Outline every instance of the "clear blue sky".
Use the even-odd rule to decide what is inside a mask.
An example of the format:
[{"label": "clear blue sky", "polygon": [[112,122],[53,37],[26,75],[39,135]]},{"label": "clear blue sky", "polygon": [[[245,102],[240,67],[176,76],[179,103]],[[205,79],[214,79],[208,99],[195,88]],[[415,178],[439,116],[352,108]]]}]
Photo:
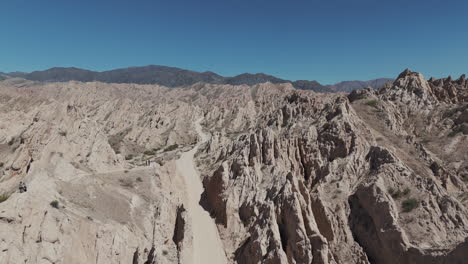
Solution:
[{"label": "clear blue sky", "polygon": [[444,0],[240,0],[111,0],[2,0],[0,7],[0,72],[41,70],[56,66],[72,66],[94,70],[107,70],[115,68],[153,64],[173,66],[200,71],[208,70],[227,76],[248,72],[262,72],[293,80],[300,79],[317,80],[323,83],[332,83],[343,80],[365,80],[380,77],[394,77],[406,67],[422,72],[426,77],[432,76],[441,77],[451,74],[457,76],[468,71],[468,1]]}]

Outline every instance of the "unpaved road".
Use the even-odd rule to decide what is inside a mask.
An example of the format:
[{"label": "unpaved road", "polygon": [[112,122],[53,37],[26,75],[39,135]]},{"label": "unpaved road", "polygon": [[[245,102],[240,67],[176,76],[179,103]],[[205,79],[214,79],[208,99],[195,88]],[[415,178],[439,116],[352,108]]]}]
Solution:
[{"label": "unpaved road", "polygon": [[195,128],[201,139],[193,149],[182,154],[180,158],[176,163],[177,169],[182,176],[185,182],[188,201],[187,208],[187,212],[192,222],[193,239],[192,260],[185,260],[186,264],[225,264],[227,261],[223,247],[214,220],[210,217],[209,213],[202,208],[199,204],[200,199],[203,189],[202,183],[198,173],[195,167],[194,159],[194,155],[197,151],[198,147],[209,139],[209,136],[203,133],[200,123],[203,119],[199,119],[194,123]]}]

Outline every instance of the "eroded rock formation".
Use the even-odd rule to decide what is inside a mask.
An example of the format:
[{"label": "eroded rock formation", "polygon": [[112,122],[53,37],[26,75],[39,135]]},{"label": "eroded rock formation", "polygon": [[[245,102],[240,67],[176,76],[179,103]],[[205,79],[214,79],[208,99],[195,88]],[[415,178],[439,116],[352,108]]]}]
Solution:
[{"label": "eroded rock formation", "polygon": [[[262,84],[251,86],[200,84],[172,89],[159,86],[68,82],[44,84],[12,79],[0,82],[0,194],[10,195],[0,206],[0,263],[180,263],[191,246],[191,220],[185,212],[187,201],[183,178],[176,174],[175,162],[180,153],[192,149],[198,139],[192,123],[201,118],[204,131],[212,137],[199,147],[195,159],[205,188],[199,202],[211,215],[217,226],[229,263],[463,263],[468,257],[468,198],[467,99],[468,83],[464,77],[426,80],[421,74],[405,70],[392,84],[377,90],[365,89],[348,94],[322,94],[296,90],[289,84]],[[15,192],[19,181],[25,181],[30,189],[25,193]],[[57,209],[48,204],[54,199],[60,202]]]}]

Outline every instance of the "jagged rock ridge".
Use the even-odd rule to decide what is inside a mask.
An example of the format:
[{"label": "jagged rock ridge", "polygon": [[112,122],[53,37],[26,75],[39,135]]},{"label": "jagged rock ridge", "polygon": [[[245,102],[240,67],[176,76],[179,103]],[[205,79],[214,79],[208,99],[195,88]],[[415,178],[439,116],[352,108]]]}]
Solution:
[{"label": "jagged rock ridge", "polygon": [[[468,158],[466,125],[468,121],[465,78],[426,81],[423,75],[406,70],[392,84],[380,89],[364,89],[348,94],[318,94],[294,89],[291,84],[223,85],[201,83],[187,87],[172,89],[159,86],[70,82],[42,84],[8,79],[0,84],[0,176],[0,194],[10,195],[0,206],[0,262],[21,263],[25,261],[49,263],[179,263],[185,259],[193,238],[183,178],[177,173],[175,161],[181,153],[192,149],[198,139],[191,123],[202,118],[203,131],[212,137],[199,147],[196,158],[204,187],[199,203],[214,217],[229,263],[464,263],[468,256]],[[25,193],[15,192],[20,180],[26,181],[29,190]],[[59,210],[50,206],[52,200],[59,201]]]}]

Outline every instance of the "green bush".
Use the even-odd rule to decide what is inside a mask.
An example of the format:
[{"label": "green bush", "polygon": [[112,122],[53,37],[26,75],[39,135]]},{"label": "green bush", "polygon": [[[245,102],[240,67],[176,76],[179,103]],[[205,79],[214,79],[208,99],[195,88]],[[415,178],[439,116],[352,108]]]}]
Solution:
[{"label": "green bush", "polygon": [[53,201],[49,204],[54,208],[58,209],[59,207],[59,202],[56,200]]},{"label": "green bush", "polygon": [[4,194],[0,196],[0,203],[5,202],[7,199],[8,201],[9,195]]},{"label": "green bush", "polygon": [[372,107],[377,108],[378,104],[378,101],[376,100],[370,100],[365,103],[367,106],[371,106]]},{"label": "green bush", "polygon": [[403,212],[409,212],[418,207],[419,205],[419,201],[413,198],[409,198],[411,199],[407,199],[402,202],[402,206]]}]

